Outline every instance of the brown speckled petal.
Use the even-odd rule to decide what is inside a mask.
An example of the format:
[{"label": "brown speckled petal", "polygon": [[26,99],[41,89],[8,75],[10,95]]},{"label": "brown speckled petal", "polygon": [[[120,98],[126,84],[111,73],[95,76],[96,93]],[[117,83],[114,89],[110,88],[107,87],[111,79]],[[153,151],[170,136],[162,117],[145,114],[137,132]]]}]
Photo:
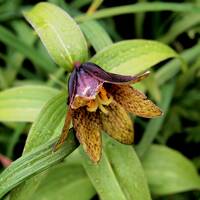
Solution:
[{"label": "brown speckled petal", "polygon": [[102,145],[101,141],[100,128],[100,121],[98,113],[94,112],[88,112],[85,107],[83,107],[76,110],[73,110],[73,124],[76,131],[76,134],[79,141],[83,146],[83,148],[93,162],[97,162],[100,160],[101,154]]},{"label": "brown speckled petal", "polygon": [[102,122],[103,130],[107,133],[112,137],[122,143],[127,144],[132,144],[134,139],[134,135],[133,126],[132,122],[128,114],[122,106],[115,101],[113,99],[113,102],[108,106],[106,108],[108,111],[108,113],[106,114],[102,112],[100,112],[100,118]]},{"label": "brown speckled petal", "polygon": [[112,85],[109,92],[111,93],[114,99],[124,107],[126,111],[134,114],[141,117],[150,118],[156,117],[162,115],[162,112],[159,107],[156,106],[152,101],[148,100],[146,96],[142,93],[139,91],[128,85]]},{"label": "brown speckled petal", "polygon": [[57,142],[54,146],[53,150],[54,152],[58,150],[64,143],[68,135],[69,130],[71,122],[71,117],[72,111],[69,107],[68,110],[69,111],[67,111],[65,120],[61,135],[60,136],[59,140]]}]

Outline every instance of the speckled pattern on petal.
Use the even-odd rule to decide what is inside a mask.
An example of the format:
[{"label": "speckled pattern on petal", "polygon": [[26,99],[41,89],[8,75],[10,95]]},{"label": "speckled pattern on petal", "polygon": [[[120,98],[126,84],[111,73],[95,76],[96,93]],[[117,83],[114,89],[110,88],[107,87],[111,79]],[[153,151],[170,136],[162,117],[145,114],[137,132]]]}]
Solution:
[{"label": "speckled pattern on petal", "polygon": [[128,114],[122,106],[115,101],[113,99],[113,102],[108,106],[106,108],[108,111],[108,113],[106,114],[102,112],[100,112],[100,117],[102,122],[103,130],[112,137],[122,143],[127,144],[132,144],[134,139],[133,123],[132,122]]},{"label": "speckled pattern on petal", "polygon": [[114,99],[124,107],[126,111],[142,117],[151,118],[156,117],[162,115],[162,112],[159,107],[156,106],[152,101],[147,99],[147,98],[144,94],[139,91],[128,85],[112,85],[109,92],[111,93]]},{"label": "speckled pattern on petal", "polygon": [[73,124],[76,131],[76,134],[79,141],[83,146],[83,148],[89,156],[90,157],[92,161],[97,162],[100,160],[101,154],[102,145],[100,131],[100,121],[99,116],[97,112],[88,112],[85,107],[83,107],[73,111]]}]

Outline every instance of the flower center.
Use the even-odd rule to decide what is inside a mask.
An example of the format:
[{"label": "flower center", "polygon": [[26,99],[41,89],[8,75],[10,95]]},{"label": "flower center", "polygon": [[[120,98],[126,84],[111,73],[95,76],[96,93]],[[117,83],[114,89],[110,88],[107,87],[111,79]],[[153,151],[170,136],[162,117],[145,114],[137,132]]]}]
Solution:
[{"label": "flower center", "polygon": [[107,114],[108,112],[106,108],[104,107],[107,106],[112,102],[113,98],[114,97],[110,96],[108,98],[108,95],[104,87],[102,86],[100,90],[95,99],[91,100],[87,103],[87,111],[92,112],[97,112],[95,111],[99,108],[103,113]]}]

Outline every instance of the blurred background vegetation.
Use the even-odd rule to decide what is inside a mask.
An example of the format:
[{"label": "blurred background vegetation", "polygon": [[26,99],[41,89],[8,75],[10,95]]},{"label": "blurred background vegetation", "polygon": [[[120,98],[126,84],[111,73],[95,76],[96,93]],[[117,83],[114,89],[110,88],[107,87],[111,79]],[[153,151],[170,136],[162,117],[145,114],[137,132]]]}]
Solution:
[{"label": "blurred background vegetation", "polygon": [[[169,45],[181,55],[187,64],[187,69],[181,66],[177,60],[165,61],[155,67],[151,78],[145,81],[144,87],[147,91],[148,96],[156,102],[162,104],[161,100],[164,89],[165,94],[168,85],[173,84],[173,92],[169,91],[168,104],[166,107],[164,121],[159,121],[153,122],[145,119],[141,119],[136,118],[135,129],[140,134],[136,134],[136,148],[140,154],[149,143],[163,144],[180,152],[193,162],[197,169],[200,170],[200,45],[198,42],[200,34],[200,12],[195,12],[195,8],[200,4],[200,0],[178,0],[174,1],[144,0],[103,0],[98,10],[119,6],[132,5],[135,3],[158,3],[171,2],[180,4],[182,11],[178,11],[178,9],[171,7],[165,11],[158,11],[154,12],[152,7],[152,12],[131,13],[120,15],[120,12],[114,16],[110,16],[97,20],[106,31],[113,42],[129,39],[134,39],[139,38],[156,40]],[[26,10],[40,1],[30,0],[0,0],[0,91],[17,86],[33,84],[43,84],[58,88],[64,88],[67,82],[66,75],[63,70],[57,70],[37,36],[22,15],[22,10]],[[15,160],[21,156],[31,123],[0,122],[0,154],[11,160]],[[58,0],[48,0],[50,2],[58,5],[67,11],[70,15],[74,17],[86,12],[91,4],[92,0],[74,0],[70,1]],[[169,199],[173,200],[200,199],[200,195],[199,191],[187,191],[177,194],[172,194],[159,197],[153,197],[156,199],[165,200]],[[90,53],[92,56],[98,48],[90,45]],[[75,173],[84,173],[78,166]],[[0,169],[2,172],[5,166],[1,162]],[[92,199],[98,199],[97,195]],[[54,178],[50,176],[49,181]],[[66,173],[70,173],[70,168]],[[192,11],[187,11],[187,8]]]}]

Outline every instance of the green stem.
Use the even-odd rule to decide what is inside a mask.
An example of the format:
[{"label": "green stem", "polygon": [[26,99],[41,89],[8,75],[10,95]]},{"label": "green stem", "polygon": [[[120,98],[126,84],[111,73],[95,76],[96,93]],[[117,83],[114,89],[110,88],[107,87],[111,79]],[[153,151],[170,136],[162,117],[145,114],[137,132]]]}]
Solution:
[{"label": "green stem", "polygon": [[93,1],[89,8],[87,12],[88,15],[93,14],[103,2],[103,0],[93,0]]},{"label": "green stem", "polygon": [[188,3],[174,3],[160,2],[150,3],[146,2],[148,3],[137,3],[132,5],[120,6],[112,8],[103,9],[94,13],[91,15],[81,15],[75,18],[76,21],[79,22],[87,21],[87,20],[103,18],[119,15],[133,13],[137,13],[148,12],[153,11],[151,12],[160,11],[165,11],[184,12],[193,12],[200,13],[200,6],[194,4]]}]

